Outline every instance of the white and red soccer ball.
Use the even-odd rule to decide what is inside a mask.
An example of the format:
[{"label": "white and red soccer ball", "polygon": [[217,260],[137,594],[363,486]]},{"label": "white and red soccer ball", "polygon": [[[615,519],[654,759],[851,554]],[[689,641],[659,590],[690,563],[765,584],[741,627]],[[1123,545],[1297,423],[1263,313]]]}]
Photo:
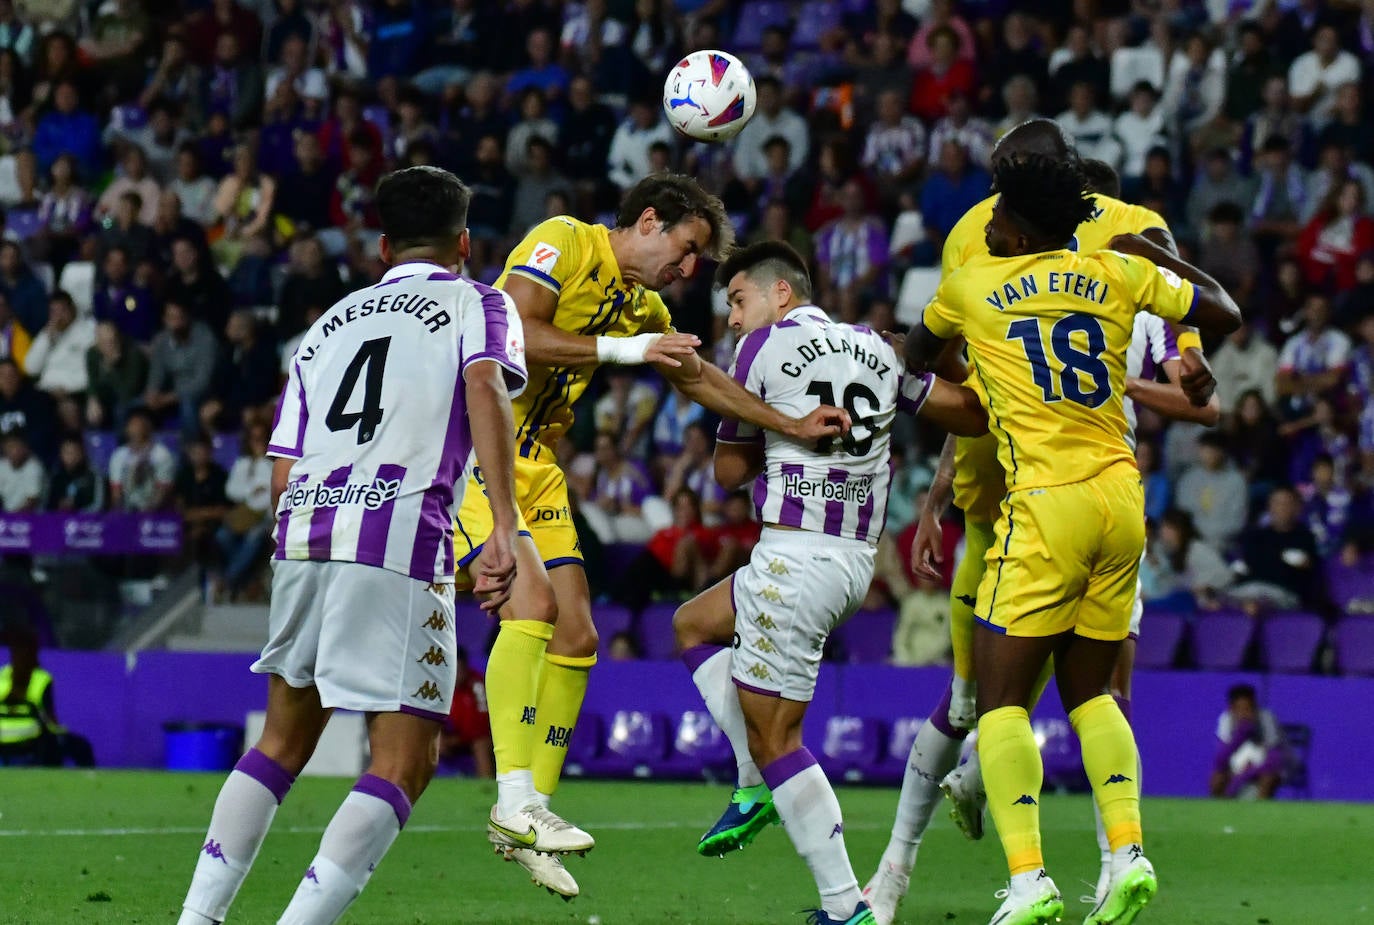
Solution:
[{"label": "white and red soccer ball", "polygon": [[663,106],[666,117],[674,128],[687,137],[706,142],[721,142],[736,136],[753,115],[757,104],[757,93],[752,75],[741,61],[731,54],[717,50],[699,50],[686,55],[670,72],[664,84]]}]

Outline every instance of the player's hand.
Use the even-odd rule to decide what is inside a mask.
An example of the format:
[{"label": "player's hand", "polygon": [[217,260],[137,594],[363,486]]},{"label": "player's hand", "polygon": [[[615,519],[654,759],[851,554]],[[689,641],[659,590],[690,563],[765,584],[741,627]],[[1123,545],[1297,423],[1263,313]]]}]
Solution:
[{"label": "player's hand", "polygon": [[678,358],[693,355],[701,344],[700,339],[695,335],[684,333],[672,333],[659,336],[649,347],[645,354],[645,363],[657,363],[672,367],[679,367],[683,364]]},{"label": "player's hand", "polygon": [[905,357],[905,334],[898,332],[883,331],[881,333],[883,338],[893,349],[896,353],[899,359]]},{"label": "player's hand", "polygon": [[1216,383],[1211,367],[1202,351],[1193,346],[1181,352],[1179,373],[1180,386],[1194,407],[1206,407],[1215,391]]},{"label": "player's hand", "polygon": [[516,574],[516,562],[515,553],[516,531],[511,529],[493,531],[478,556],[474,564],[474,591],[482,600],[481,609],[494,614],[510,600],[512,587]]},{"label": "player's hand", "polygon": [[842,436],[850,431],[852,422],[849,414],[844,409],[827,405],[821,405],[801,419],[795,419],[786,436],[804,444],[812,445],[827,438]]},{"label": "player's hand", "polygon": [[939,582],[943,581],[942,567],[944,563],[942,526],[933,513],[922,512],[918,520],[918,525],[911,552],[911,569],[917,577]]}]

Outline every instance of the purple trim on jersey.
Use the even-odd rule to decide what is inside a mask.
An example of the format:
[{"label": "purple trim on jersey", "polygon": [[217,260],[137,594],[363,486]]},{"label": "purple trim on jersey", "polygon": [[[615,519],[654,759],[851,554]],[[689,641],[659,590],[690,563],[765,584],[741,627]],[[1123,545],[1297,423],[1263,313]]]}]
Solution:
[{"label": "purple trim on jersey", "polygon": [[732,678],[733,683],[738,689],[759,695],[776,698],[781,698],[781,692],[764,689],[751,685],[736,678]]},{"label": "purple trim on jersey", "polygon": [[375,284],[373,288],[380,288],[384,286],[395,284],[407,279],[412,278],[413,274],[409,274],[386,279],[384,279]]},{"label": "purple trim on jersey", "polygon": [[447,723],[450,717],[446,714],[432,711],[429,711],[406,704],[403,704],[398,707],[398,712],[419,717],[441,723]]},{"label": "purple trim on jersey", "polygon": [[897,410],[913,417],[919,414],[930,394],[933,388],[934,375],[929,372],[915,376],[923,382],[918,400],[913,399],[906,395],[906,387],[913,374],[904,373],[900,381],[896,401]]},{"label": "purple trim on jersey", "polygon": [[432,282],[455,281],[461,279],[458,275],[445,271],[437,271],[428,275],[427,280]]},{"label": "purple trim on jersey", "polygon": [[742,385],[746,382],[752,364],[771,333],[772,326],[754,330],[747,335],[741,345],[739,354],[734,365],[733,378]]},{"label": "purple trim on jersey", "polygon": [[725,647],[717,644],[701,644],[691,647],[682,652],[680,657],[687,668],[693,674],[708,660],[720,652],[725,651]]},{"label": "purple trim on jersey", "polygon": [[269,790],[278,804],[282,803],[296,778],[268,756],[255,747],[249,749],[237,762],[234,769],[252,778]]},{"label": "purple trim on jersey", "polygon": [[[396,816],[400,826],[404,827],[410,816],[412,809],[411,801],[397,784],[376,775],[368,773],[361,776],[352,789],[355,792],[374,797],[389,804]],[[447,720],[447,716],[440,714],[427,714],[431,716],[441,716]]]},{"label": "purple trim on jersey", "polygon": [[[315,561],[329,561],[332,553],[332,532],[337,510],[336,506],[317,507],[312,511],[308,539],[308,559]],[[347,483],[353,468],[351,464],[332,471],[323,481],[324,485],[331,488],[339,487]]]},{"label": "purple trim on jersey", "polygon": [[[278,454],[291,458],[299,459],[303,454],[304,438],[308,417],[303,381],[300,374],[299,363],[293,361],[295,376],[298,387],[299,421],[295,447],[286,447],[269,443],[268,454]],[[289,380],[284,386],[275,410],[271,433],[275,433],[279,423],[286,397],[286,390],[290,384]]]},{"label": "purple trim on jersey", "polygon": [[[805,509],[804,503],[801,498],[786,494],[784,489],[783,501],[779,515],[778,522],[781,526],[800,527],[804,519]],[[804,475],[804,466],[800,464],[782,464],[780,468],[782,480],[785,484],[787,478],[794,477],[801,479]]]},{"label": "purple trim on jersey", "polygon": [[[1164,344],[1165,348],[1162,362],[1167,362],[1171,360],[1180,359],[1181,355],[1177,343],[1177,336],[1172,324],[1167,322],[1163,325],[1164,333]],[[1148,358],[1152,359],[1152,355]]]},{"label": "purple trim on jersey", "polygon": [[[396,499],[392,497],[375,510],[365,508],[362,514],[355,562],[384,567],[391,519]],[[395,481],[399,490],[399,485],[403,480],[407,471],[406,467],[394,464],[385,464],[378,467],[376,479],[385,483]]]},{"label": "purple trim on jersey", "polygon": [[757,519],[762,521],[762,516],[763,510],[768,498],[768,482],[766,473],[761,473],[755,480],[753,491],[753,501]]},{"label": "purple trim on jersey", "polygon": [[[823,528],[823,532],[828,535],[836,536],[840,535],[844,521],[845,507],[845,502],[832,500],[825,503],[826,513]],[[848,474],[845,470],[832,468],[828,470],[827,482],[843,484],[848,481]]]},{"label": "purple trim on jersey", "polygon": [[466,461],[472,450],[470,427],[464,401],[464,383],[461,376],[455,382],[446,434],[434,482],[424,491],[409,573],[416,580],[433,580],[441,548],[444,554],[438,573],[445,577],[452,576],[454,567],[453,528],[454,485],[463,472]]},{"label": "purple trim on jersey", "polygon": [[788,780],[818,764],[810,750],[803,746],[794,751],[776,759],[761,769],[761,774],[771,790],[775,791]]},{"label": "purple trim on jersey", "polygon": [[789,319],[785,319],[776,323],[775,327],[779,328],[798,327],[800,326],[800,322]]},{"label": "purple trim on jersey", "polygon": [[[858,520],[855,529],[855,538],[864,541],[873,541],[877,539],[877,534],[869,536],[869,528],[874,512],[876,500],[876,492],[870,491],[868,497],[859,508]],[[887,514],[884,510],[884,519]]]},{"label": "purple trim on jersey", "polygon": [[276,549],[273,558],[277,560],[285,560],[287,540],[291,511],[287,509],[278,515],[276,531]]}]

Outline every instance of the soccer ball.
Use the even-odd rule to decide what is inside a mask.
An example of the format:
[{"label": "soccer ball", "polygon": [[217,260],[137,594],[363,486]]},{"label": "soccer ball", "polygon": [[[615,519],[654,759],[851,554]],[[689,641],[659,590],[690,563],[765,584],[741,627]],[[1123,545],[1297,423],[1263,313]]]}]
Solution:
[{"label": "soccer ball", "polygon": [[745,65],[733,55],[717,50],[699,50],[686,55],[670,72],[665,82],[663,96],[663,107],[668,120],[675,129],[687,137],[706,142],[723,142],[737,135],[753,115],[757,104],[756,88],[752,77]]}]

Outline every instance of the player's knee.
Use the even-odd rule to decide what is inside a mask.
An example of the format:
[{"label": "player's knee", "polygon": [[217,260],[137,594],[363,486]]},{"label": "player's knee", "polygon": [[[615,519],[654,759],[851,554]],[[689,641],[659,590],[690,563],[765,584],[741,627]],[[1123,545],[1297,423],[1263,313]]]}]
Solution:
[{"label": "player's knee", "polygon": [[689,604],[684,604],[676,610],[673,620],[673,628],[678,651],[682,652],[704,641],[697,610]]},{"label": "player's knee", "polygon": [[557,602],[551,585],[546,581],[535,583],[527,599],[521,602],[519,608],[505,608],[514,619],[535,621],[555,625],[558,615]]},{"label": "player's knee", "polygon": [[298,776],[310,759],[313,749],[308,743],[301,739],[279,735],[266,730],[253,748],[271,760],[291,775]]},{"label": "player's knee", "polygon": [[586,658],[597,654],[599,642],[599,635],[591,621],[587,620],[579,627],[563,634],[558,647],[558,654],[574,657]]}]

